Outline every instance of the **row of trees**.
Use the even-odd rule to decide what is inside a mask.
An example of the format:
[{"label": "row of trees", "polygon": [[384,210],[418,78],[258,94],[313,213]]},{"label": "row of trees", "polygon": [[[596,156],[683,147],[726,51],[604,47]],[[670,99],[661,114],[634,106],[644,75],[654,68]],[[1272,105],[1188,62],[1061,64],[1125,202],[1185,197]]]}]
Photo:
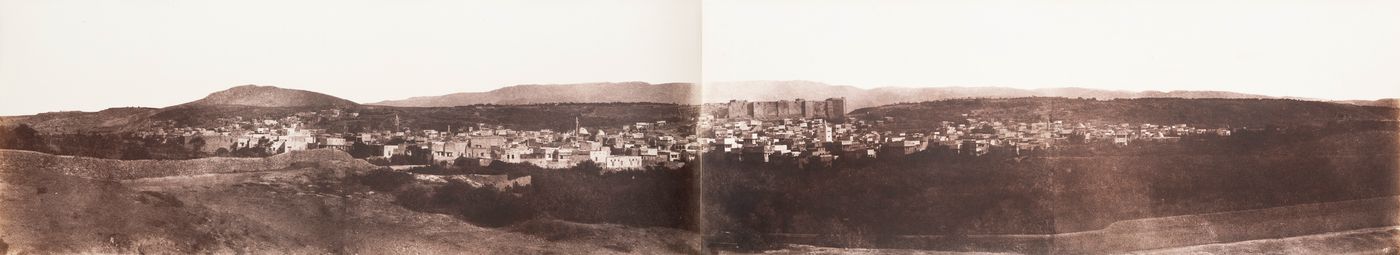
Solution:
[{"label": "row of trees", "polygon": [[194,137],[188,139],[181,137],[140,136],[128,133],[89,133],[44,135],[26,125],[20,124],[12,127],[0,128],[0,148],[35,151],[55,154],[102,158],[131,160],[142,159],[187,159],[210,156],[200,150],[206,145],[202,138]]}]

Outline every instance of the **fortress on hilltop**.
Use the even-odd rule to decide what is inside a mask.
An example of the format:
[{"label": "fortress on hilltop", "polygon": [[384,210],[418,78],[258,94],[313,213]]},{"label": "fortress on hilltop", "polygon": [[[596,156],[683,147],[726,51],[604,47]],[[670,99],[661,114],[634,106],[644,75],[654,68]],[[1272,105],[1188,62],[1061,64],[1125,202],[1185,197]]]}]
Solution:
[{"label": "fortress on hilltop", "polygon": [[845,119],[845,98],[829,98],[821,101],[798,99],[787,101],[761,101],[751,102],[744,100],[732,100],[726,103],[712,103],[703,105],[706,111],[717,118],[726,119],[741,119],[774,120],[789,118],[820,118],[839,123]]}]

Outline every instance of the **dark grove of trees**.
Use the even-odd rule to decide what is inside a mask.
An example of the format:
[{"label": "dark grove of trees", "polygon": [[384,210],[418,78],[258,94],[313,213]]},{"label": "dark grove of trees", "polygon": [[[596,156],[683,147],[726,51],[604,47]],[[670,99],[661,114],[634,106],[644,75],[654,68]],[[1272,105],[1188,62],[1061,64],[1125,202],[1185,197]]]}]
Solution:
[{"label": "dark grove of trees", "polygon": [[[205,146],[205,142],[198,138],[187,139],[178,137],[140,136],[128,133],[90,133],[68,134],[42,134],[26,125],[15,125],[17,126],[0,128],[0,149],[11,149],[35,151],[61,155],[68,155],[101,158],[130,160],[145,159],[186,159],[211,156],[201,152],[201,148]],[[261,154],[248,156],[265,156]]]},{"label": "dark grove of trees", "polygon": [[439,165],[413,170],[425,174],[504,174],[512,177],[532,176],[532,185],[499,191],[491,187],[477,188],[465,183],[451,182],[445,185],[428,185],[414,182],[410,173],[377,170],[358,177],[361,183],[375,190],[395,194],[397,203],[413,210],[449,214],[481,226],[500,227],[535,219],[555,219],[588,223],[612,223],[632,226],[663,227],[691,230],[697,230],[695,187],[691,168],[605,173],[597,165],[586,163],[567,169],[543,169],[532,165],[497,162],[483,167],[470,160],[456,165]]},{"label": "dark grove of trees", "polygon": [[45,152],[49,151],[42,138],[37,131],[27,125],[19,125],[12,127],[0,127],[0,148],[9,149],[27,150]]},{"label": "dark grove of trees", "polygon": [[[1345,122],[1323,127],[1243,131],[1227,137],[1205,136],[1187,138],[1175,143],[1137,143],[1127,146],[1098,143],[1063,145],[1057,149],[1024,154],[997,152],[983,156],[960,155],[949,149],[932,149],[905,157],[868,160],[838,160],[828,168],[813,163],[802,169],[792,160],[762,164],[746,162],[721,154],[705,155],[702,173],[705,231],[709,243],[744,249],[765,249],[773,246],[772,234],[816,234],[828,245],[851,247],[898,247],[896,235],[941,235],[953,237],[980,234],[1048,234],[1100,229],[1119,220],[1241,210],[1376,197],[1400,194],[1394,184],[1400,164],[1396,122]],[[941,248],[958,249],[954,241]]]}]

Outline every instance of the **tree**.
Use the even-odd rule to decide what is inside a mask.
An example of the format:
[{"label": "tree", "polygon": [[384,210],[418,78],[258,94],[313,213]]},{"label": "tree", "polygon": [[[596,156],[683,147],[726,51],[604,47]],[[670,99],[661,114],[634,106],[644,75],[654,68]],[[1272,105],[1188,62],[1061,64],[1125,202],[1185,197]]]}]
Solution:
[{"label": "tree", "polygon": [[127,160],[150,159],[150,154],[148,150],[143,146],[137,145],[124,145],[121,151],[120,159]]},{"label": "tree", "polygon": [[21,124],[5,133],[0,133],[0,147],[12,149],[29,150],[33,151],[48,152],[43,137],[35,130],[26,124]]},{"label": "tree", "polygon": [[366,158],[379,155],[380,152],[378,146],[369,145],[358,141],[352,144],[349,153],[352,157],[357,158]]},{"label": "tree", "polygon": [[201,157],[206,155],[203,151],[203,149],[206,145],[206,141],[202,137],[196,136],[188,141],[187,144],[189,146],[186,152],[188,157],[193,158]]},{"label": "tree", "polygon": [[187,144],[190,145],[190,148],[195,151],[202,151],[203,147],[206,145],[206,141],[201,137],[197,136],[188,141]]},{"label": "tree", "polygon": [[592,175],[601,175],[605,170],[595,162],[590,160],[578,163],[573,169],[577,170],[577,171]]}]

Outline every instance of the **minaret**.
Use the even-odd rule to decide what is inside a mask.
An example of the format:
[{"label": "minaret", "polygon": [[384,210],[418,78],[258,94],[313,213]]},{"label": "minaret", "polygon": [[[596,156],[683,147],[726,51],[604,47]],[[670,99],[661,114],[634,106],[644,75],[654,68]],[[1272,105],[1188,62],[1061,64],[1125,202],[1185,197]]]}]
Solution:
[{"label": "minaret", "polygon": [[398,132],[402,131],[402,129],[400,125],[400,118],[398,114],[399,113],[395,113],[394,120],[395,129],[394,132]]}]

